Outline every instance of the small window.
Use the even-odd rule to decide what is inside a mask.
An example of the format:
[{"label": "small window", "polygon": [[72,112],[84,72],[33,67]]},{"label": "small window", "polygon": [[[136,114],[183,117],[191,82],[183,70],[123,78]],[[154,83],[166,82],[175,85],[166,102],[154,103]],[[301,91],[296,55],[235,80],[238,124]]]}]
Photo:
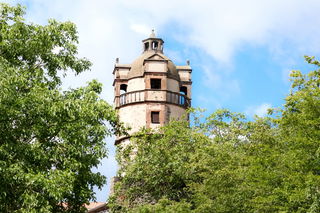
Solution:
[{"label": "small window", "polygon": [[152,49],[156,50],[157,48],[158,50],[158,42],[152,42]]},{"label": "small window", "polygon": [[161,79],[151,79],[151,89],[161,89]]},{"label": "small window", "polygon": [[159,124],[160,123],[160,119],[159,116],[160,112],[153,112],[155,111],[151,112],[151,122],[154,123]]},{"label": "small window", "polygon": [[145,43],[144,44],[144,49],[146,52],[149,48],[149,43],[147,42]]}]

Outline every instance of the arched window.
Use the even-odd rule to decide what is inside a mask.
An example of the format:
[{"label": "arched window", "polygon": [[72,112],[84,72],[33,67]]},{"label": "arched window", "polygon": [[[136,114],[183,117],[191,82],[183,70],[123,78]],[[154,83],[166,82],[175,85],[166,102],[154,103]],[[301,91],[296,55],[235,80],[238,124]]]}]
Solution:
[{"label": "arched window", "polygon": [[127,91],[127,85],[125,84],[121,84],[120,87],[120,95],[126,93]]},{"label": "arched window", "polygon": [[149,48],[149,42],[145,42],[147,43],[144,43],[144,51],[147,51]]},{"label": "arched window", "polygon": [[154,41],[152,43],[152,49],[156,50],[157,48],[158,50],[158,42]]},{"label": "arched window", "polygon": [[180,89],[180,94],[184,95],[184,96],[180,96],[179,100],[179,104],[184,105],[186,104],[186,99],[185,101],[186,98],[184,97],[187,96],[187,87],[183,86],[181,86]]},{"label": "arched window", "polygon": [[187,87],[186,86],[182,86],[181,88],[180,86],[180,94],[187,95]]}]

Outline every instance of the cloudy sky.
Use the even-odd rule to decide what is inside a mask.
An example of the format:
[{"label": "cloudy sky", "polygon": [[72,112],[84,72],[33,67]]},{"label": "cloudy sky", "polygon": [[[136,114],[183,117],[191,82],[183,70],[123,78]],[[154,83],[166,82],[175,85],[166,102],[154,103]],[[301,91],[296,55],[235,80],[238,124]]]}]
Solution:
[{"label": "cloudy sky", "polygon": [[[234,111],[242,112],[251,117],[255,114],[263,116],[269,107],[281,107],[283,100],[290,88],[288,77],[290,70],[297,69],[305,72],[314,68],[304,62],[303,55],[310,55],[319,56],[320,50],[320,0],[314,0],[202,0],[164,0],[160,1],[140,0],[27,0],[15,1],[5,0],[12,4],[20,3],[27,7],[27,20],[40,24],[46,24],[49,18],[76,23],[79,33],[79,55],[89,58],[93,63],[92,71],[76,77],[71,75],[66,78],[64,84],[64,88],[81,86],[91,79],[97,79],[104,84],[103,98],[111,103],[113,99],[112,74],[115,58],[120,57],[120,63],[130,63],[141,54],[142,47],[141,40],[147,38],[152,29],[156,29],[156,34],[165,41],[165,54],[170,57],[175,64],[184,65],[189,58],[193,71],[193,92],[192,103],[194,107],[206,108],[209,113],[218,108],[228,108]],[[104,160],[99,169],[102,173],[110,177],[116,173],[116,163],[114,159],[114,149],[112,139],[107,139],[110,152],[109,158]],[[101,191],[97,191],[98,201],[105,201],[108,191],[108,185]]]}]

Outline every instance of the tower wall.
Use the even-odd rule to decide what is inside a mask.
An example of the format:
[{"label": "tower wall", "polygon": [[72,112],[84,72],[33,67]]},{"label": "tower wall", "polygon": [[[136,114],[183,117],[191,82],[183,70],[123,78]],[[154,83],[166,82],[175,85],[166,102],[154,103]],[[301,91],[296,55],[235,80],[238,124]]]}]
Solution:
[{"label": "tower wall", "polygon": [[167,90],[178,93],[180,92],[180,88],[179,81],[176,81],[178,80],[168,78],[167,81]]},{"label": "tower wall", "polygon": [[127,92],[130,92],[142,90],[146,89],[145,80],[145,78],[133,78],[135,79],[130,79],[128,82],[128,88]]},{"label": "tower wall", "polygon": [[122,107],[118,109],[118,113],[120,120],[121,121],[131,128],[131,130],[129,130],[129,134],[131,134],[138,131],[140,128],[146,126],[146,116],[147,104],[135,104],[137,105],[132,105],[124,107]]},{"label": "tower wall", "polygon": [[[114,87],[115,94],[114,103],[121,121],[131,128],[129,135],[139,131],[142,127],[151,128],[157,128],[166,124],[172,119],[178,119],[185,115],[186,109],[191,106],[191,68],[189,64],[182,66],[177,66],[168,58],[163,53],[163,40],[152,35],[143,41],[144,52],[131,64],[119,64],[118,58],[114,70]],[[124,136],[118,136],[116,140],[116,144],[125,144],[130,143],[130,137]]]}]

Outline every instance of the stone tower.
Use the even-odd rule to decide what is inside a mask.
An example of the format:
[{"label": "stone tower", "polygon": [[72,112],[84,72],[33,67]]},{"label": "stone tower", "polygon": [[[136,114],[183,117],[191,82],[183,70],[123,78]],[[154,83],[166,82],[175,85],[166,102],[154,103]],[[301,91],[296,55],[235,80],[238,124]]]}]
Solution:
[{"label": "stone tower", "polygon": [[[154,128],[161,126],[169,122],[171,118],[178,118],[184,114],[186,109],[191,106],[191,74],[192,70],[188,60],[186,65],[182,66],[177,66],[167,57],[163,53],[163,47],[164,41],[156,36],[152,30],[152,34],[146,39],[142,41],[143,47],[143,53],[131,64],[120,64],[117,58],[113,73],[114,75],[114,81],[113,85],[115,94],[114,103],[121,121],[131,127],[129,135],[139,130],[141,127]],[[120,136],[116,138],[115,145],[119,144],[123,145],[129,143],[130,136]]]}]

